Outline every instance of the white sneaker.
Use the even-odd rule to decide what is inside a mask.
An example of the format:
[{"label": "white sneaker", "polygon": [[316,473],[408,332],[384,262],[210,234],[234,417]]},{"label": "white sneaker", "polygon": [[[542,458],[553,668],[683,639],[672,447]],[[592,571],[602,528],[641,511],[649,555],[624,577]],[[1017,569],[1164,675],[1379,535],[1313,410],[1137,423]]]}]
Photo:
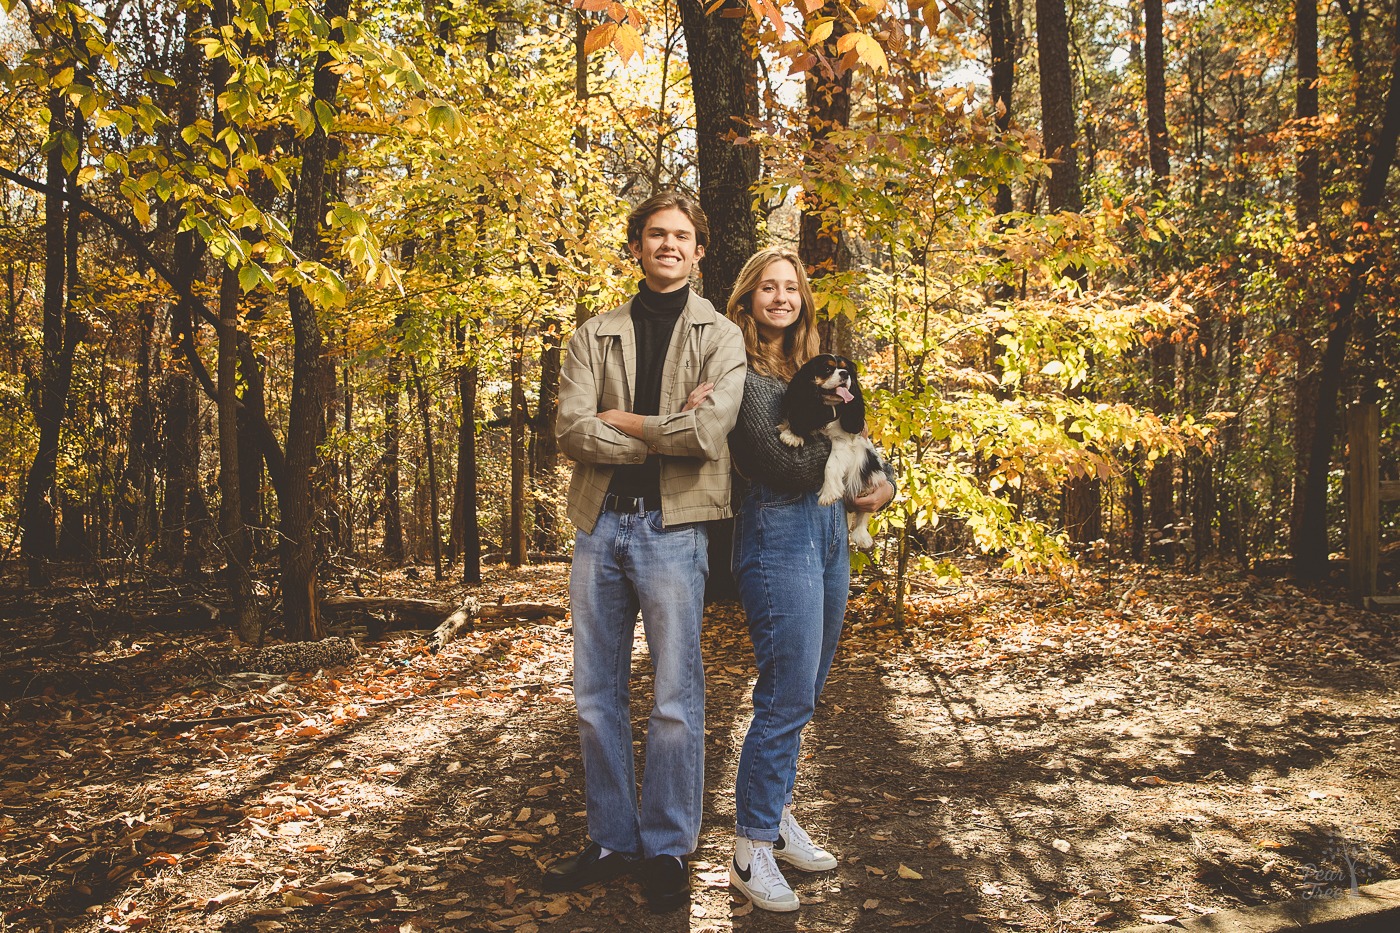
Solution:
[{"label": "white sneaker", "polygon": [[774,858],[772,845],[758,844],[744,837],[736,837],[735,852],[729,871],[730,884],[746,896],[756,906],[767,911],[788,912],[797,910],[801,906],[798,898],[782,874]]},{"label": "white sneaker", "polygon": [[828,851],[814,843],[810,837],[797,822],[791,809],[785,807],[779,828],[780,836],[779,840],[773,844],[774,856],[803,871],[821,871],[834,869],[838,863],[836,858]]}]

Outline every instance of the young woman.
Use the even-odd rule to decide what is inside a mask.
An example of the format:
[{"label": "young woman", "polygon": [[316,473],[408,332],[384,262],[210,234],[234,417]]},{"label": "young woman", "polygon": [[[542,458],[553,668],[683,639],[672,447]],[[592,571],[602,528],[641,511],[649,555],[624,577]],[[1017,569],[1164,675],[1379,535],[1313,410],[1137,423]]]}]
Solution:
[{"label": "young woman", "polygon": [[[754,717],[744,741],[736,781],[736,840],[730,882],[762,910],[795,911],[800,902],[777,865],[776,858],[806,872],[833,869],[838,861],[803,831],[791,809],[801,731],[811,718],[828,673],[840,634],[849,590],[850,572],[845,505],[820,506],[817,501],[830,441],[820,436],[795,449],[783,444],[778,433],[783,393],[799,366],[819,351],[813,299],[801,260],[790,249],[770,248],[755,254],[742,269],[726,310],[744,334],[749,366],[736,428],[730,436],[731,457],[746,486],[735,525],[733,570],[748,621],[759,674],[753,693]],[[886,477],[853,503],[856,508],[874,512],[893,497],[892,477]]]}]

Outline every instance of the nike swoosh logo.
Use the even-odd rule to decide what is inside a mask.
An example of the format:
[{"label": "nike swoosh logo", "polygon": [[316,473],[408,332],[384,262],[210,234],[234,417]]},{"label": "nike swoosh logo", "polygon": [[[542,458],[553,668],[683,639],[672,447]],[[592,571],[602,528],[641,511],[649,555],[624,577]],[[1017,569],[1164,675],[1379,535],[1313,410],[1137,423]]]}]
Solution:
[{"label": "nike swoosh logo", "polygon": [[786,842],[784,837],[780,835],[779,839],[777,841],[774,845],[774,849],[782,850],[786,848]]},{"label": "nike swoosh logo", "polygon": [[752,871],[752,867],[745,869],[738,866],[737,860],[734,859],[733,866],[740,879],[746,883],[751,880]]}]

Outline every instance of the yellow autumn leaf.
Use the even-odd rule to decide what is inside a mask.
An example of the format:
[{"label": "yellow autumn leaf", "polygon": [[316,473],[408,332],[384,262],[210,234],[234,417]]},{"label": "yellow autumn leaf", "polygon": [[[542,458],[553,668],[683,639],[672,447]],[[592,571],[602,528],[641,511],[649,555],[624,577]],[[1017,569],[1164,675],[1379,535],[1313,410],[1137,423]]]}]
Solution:
[{"label": "yellow autumn leaf", "polygon": [[587,54],[591,54],[611,44],[618,29],[618,23],[605,23],[592,28],[585,39],[584,47]]},{"label": "yellow autumn leaf", "polygon": [[933,31],[938,28],[941,18],[941,11],[936,0],[930,0],[920,8],[921,16],[929,30]]},{"label": "yellow autumn leaf", "polygon": [[883,8],[883,3],[878,0],[874,0],[874,2],[867,2],[855,11],[855,16],[858,23],[865,25],[876,19]]},{"label": "yellow autumn leaf", "polygon": [[641,37],[633,26],[626,24],[622,24],[617,27],[613,40],[613,44],[625,64],[635,55],[642,56],[644,49]]},{"label": "yellow autumn leaf", "polygon": [[780,40],[785,34],[786,24],[779,6],[767,0],[750,0],[750,5],[758,18],[767,20],[775,31]]},{"label": "yellow autumn leaf", "polygon": [[828,39],[832,33],[834,28],[834,19],[830,18],[826,18],[817,22],[810,32],[809,39],[809,44],[814,45],[820,44]]},{"label": "yellow autumn leaf", "polygon": [[915,870],[909,868],[901,862],[897,868],[897,873],[900,878],[908,880],[923,880],[923,875]]},{"label": "yellow autumn leaf", "polygon": [[856,34],[855,48],[859,59],[876,72],[888,72],[889,68],[888,61],[882,47],[873,37],[863,34]]}]

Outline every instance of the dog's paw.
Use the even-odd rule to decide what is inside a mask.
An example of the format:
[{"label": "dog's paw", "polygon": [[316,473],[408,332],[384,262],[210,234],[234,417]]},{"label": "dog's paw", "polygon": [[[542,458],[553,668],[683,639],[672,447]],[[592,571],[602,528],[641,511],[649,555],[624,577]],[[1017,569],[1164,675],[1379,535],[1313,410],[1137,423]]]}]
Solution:
[{"label": "dog's paw", "polygon": [[840,491],[830,492],[823,490],[819,495],[818,500],[818,504],[822,506],[828,506],[838,501],[842,498]]},{"label": "dog's paw", "polygon": [[779,436],[781,441],[785,444],[794,448],[801,447],[805,444],[805,439],[791,431],[789,425],[784,421],[779,427]]},{"label": "dog's paw", "polygon": [[873,547],[873,536],[864,528],[857,528],[851,531],[849,538],[851,546],[859,550],[863,550]]}]

